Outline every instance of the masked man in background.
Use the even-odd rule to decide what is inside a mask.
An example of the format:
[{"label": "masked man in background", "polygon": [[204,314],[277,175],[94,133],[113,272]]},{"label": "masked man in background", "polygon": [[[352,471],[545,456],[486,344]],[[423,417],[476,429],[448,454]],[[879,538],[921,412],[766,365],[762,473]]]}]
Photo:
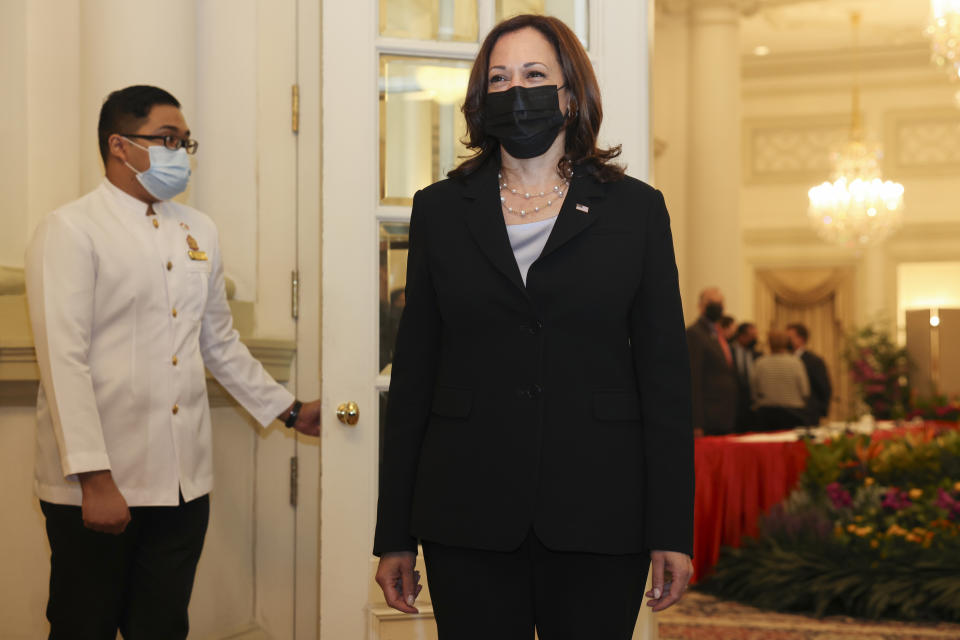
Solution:
[{"label": "masked man in background", "polygon": [[734,432],[737,414],[738,384],[730,346],[718,325],[723,316],[725,299],[719,289],[712,287],[702,291],[699,298],[700,315],[697,322],[687,328],[687,340],[691,367],[694,432],[697,436],[727,434]]},{"label": "masked man in background", "polygon": [[226,298],[221,254],[215,225],[205,214],[170,200],[186,189],[190,173],[189,156],[197,150],[177,100],[165,90],[148,86],[133,86],[111,93],[102,107],[97,130],[106,177],[95,190],[49,214],[37,228],[26,254],[27,292],[41,378],[39,393],[35,480],[51,548],[50,595],[47,610],[52,638],[115,639],[118,628],[126,640],[187,638],[187,607],[208,521],[213,476],[210,410],[206,392],[205,366],[247,411],[264,427],[277,418],[307,435],[319,432],[319,401],[303,404],[271,378],[238,338]]}]

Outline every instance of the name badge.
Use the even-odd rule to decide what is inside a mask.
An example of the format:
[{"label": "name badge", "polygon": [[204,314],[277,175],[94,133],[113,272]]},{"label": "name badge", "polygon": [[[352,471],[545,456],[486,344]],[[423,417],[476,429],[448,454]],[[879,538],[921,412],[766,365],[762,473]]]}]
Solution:
[{"label": "name badge", "polygon": [[191,250],[187,252],[191,260],[198,261],[207,261],[208,259],[206,252],[197,250]]}]

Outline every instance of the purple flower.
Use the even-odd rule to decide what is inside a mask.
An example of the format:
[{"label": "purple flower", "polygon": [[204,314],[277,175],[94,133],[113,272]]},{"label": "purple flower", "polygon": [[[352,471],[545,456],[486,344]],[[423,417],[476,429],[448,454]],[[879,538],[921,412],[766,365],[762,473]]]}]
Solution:
[{"label": "purple flower", "polygon": [[905,491],[900,491],[894,487],[889,489],[885,495],[882,503],[882,507],[898,511],[908,507],[912,504],[909,498],[909,494]]},{"label": "purple flower", "polygon": [[843,488],[841,484],[837,482],[833,482],[825,487],[828,496],[835,509],[839,509],[852,506],[852,500],[851,496],[847,490]]},{"label": "purple flower", "polygon": [[942,488],[938,488],[938,497],[935,505],[949,512],[949,518],[955,520],[960,520],[960,501],[952,496],[947,491]]},{"label": "purple flower", "polygon": [[789,540],[793,542],[800,540],[811,540],[819,542],[828,540],[832,537],[833,529],[833,524],[824,511],[806,508],[796,512],[791,512],[781,503],[774,506],[760,521],[760,532],[762,537],[772,536]]}]

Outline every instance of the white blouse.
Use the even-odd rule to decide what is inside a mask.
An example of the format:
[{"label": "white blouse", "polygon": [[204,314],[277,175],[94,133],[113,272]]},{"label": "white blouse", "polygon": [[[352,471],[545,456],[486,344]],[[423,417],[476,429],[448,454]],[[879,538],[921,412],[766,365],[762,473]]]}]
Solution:
[{"label": "white blouse", "polygon": [[544,220],[514,225],[507,225],[508,235],[524,284],[526,284],[528,271],[533,262],[540,256],[558,217],[556,216]]}]

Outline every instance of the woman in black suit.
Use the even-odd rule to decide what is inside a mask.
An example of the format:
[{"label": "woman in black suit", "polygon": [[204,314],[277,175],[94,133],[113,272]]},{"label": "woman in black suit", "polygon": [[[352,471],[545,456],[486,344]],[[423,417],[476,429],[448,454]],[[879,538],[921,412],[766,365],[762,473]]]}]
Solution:
[{"label": "woman in black suit", "polygon": [[[596,148],[601,116],[599,92],[589,59],[571,30],[555,18],[523,15],[498,24],[483,43],[472,70],[464,107],[470,147],[477,151],[444,180],[416,193],[412,209],[405,308],[399,327],[389,396],[374,554],[381,556],[377,579],[390,606],[415,613],[417,544],[422,542],[440,639],[531,639],[535,627],[541,639],[627,640],[635,625],[651,560],[654,578],[648,604],[659,611],[679,600],[691,573],[693,468],[689,362],[669,220],[662,195],[610,162],[620,150]],[[664,585],[664,568],[671,572],[673,583]]]}]

